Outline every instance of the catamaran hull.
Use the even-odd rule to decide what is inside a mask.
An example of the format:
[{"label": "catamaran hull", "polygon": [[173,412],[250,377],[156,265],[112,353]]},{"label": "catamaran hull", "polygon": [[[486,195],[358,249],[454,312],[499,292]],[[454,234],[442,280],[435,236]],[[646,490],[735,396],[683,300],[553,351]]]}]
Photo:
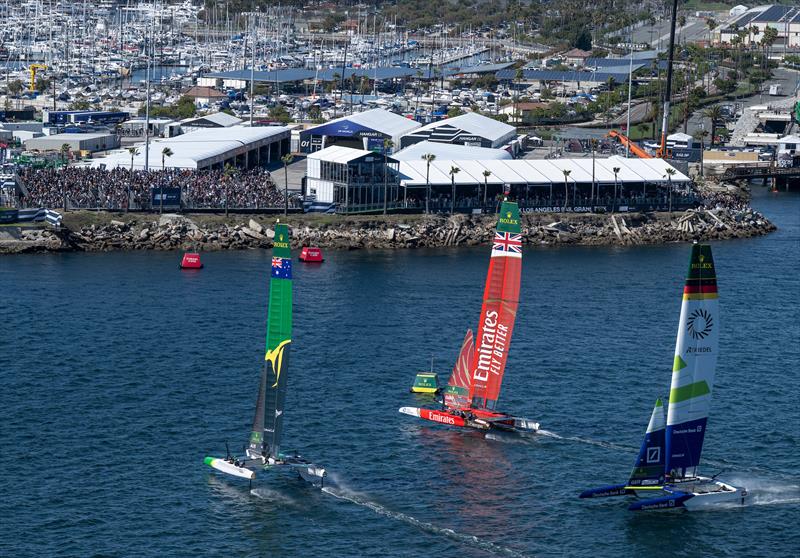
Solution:
[{"label": "catamaran hull", "polygon": [[738,487],[706,477],[701,477],[697,479],[666,485],[663,488],[662,496],[654,498],[652,492],[640,491],[635,491],[637,497],[647,497],[631,504],[629,508],[633,511],[644,511],[668,509],[678,509],[697,510],[708,509],[722,506],[745,505],[748,493],[744,487]]},{"label": "catamaran hull", "polygon": [[462,417],[441,411],[436,411],[428,409],[411,407],[401,407],[398,412],[431,421],[452,426],[458,426],[462,427],[467,426],[465,421]]},{"label": "catamaran hull", "polygon": [[245,465],[255,463],[254,469],[233,464],[226,460],[218,458],[207,457],[204,462],[216,470],[224,473],[251,481],[255,479],[259,470],[263,471],[275,468],[284,467],[288,467],[296,471],[302,479],[316,486],[322,486],[324,478],[326,474],[326,470],[311,463],[300,457],[294,458],[288,458],[284,461],[269,462],[264,464],[258,461],[248,461]]},{"label": "catamaran hull", "polygon": [[401,407],[398,412],[442,424],[452,426],[465,427],[480,430],[498,430],[506,432],[536,432],[540,424],[529,419],[519,418],[493,413],[487,413],[483,417],[479,411],[465,416],[461,413],[457,414],[446,411],[441,411],[412,407]]},{"label": "catamaran hull", "polygon": [[223,459],[210,457],[206,457],[205,463],[217,470],[224,473],[241,478],[252,480],[255,478],[256,474],[253,470],[235,465]]}]

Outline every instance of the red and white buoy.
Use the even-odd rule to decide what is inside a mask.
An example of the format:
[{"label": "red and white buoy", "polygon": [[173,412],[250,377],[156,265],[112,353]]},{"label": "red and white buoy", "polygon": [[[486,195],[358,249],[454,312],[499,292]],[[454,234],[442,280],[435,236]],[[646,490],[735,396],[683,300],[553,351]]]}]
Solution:
[{"label": "red and white buoy", "polygon": [[186,252],[183,256],[180,266],[181,269],[199,269],[203,268],[203,266],[199,253],[190,253]]}]

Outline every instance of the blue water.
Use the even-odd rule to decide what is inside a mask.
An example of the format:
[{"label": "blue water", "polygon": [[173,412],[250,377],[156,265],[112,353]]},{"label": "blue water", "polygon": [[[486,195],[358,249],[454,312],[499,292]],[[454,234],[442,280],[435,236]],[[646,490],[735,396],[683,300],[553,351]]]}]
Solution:
[{"label": "blue water", "polygon": [[722,312],[721,355],[704,457],[706,474],[725,470],[723,478],[746,485],[756,497],[750,507],[712,512],[633,514],[622,500],[580,501],[581,489],[626,480],[655,397],[667,393],[688,246],[678,245],[625,248],[527,248],[525,257],[522,300],[501,402],[502,409],[538,420],[549,433],[529,439],[492,439],[427,423],[396,413],[399,406],[426,402],[407,392],[415,371],[433,365],[442,373],[450,367],[466,327],[475,327],[488,259],[487,248],[382,252],[332,252],[320,267],[296,265],[296,315],[286,422],[286,444],[329,468],[331,487],[319,493],[293,477],[271,479],[251,493],[244,483],[226,481],[203,464],[205,454],[224,455],[224,442],[240,448],[248,434],[263,351],[268,251],[208,253],[201,272],[178,272],[176,253],[131,253],[30,255],[0,258],[0,291],[4,299],[0,356],[0,432],[3,473],[0,482],[0,556],[541,556],[791,556],[800,549],[800,476],[797,471],[800,418],[795,391],[800,367],[800,269],[800,196],[781,193],[774,197],[759,189],[755,203],[781,227],[768,237],[714,244]]}]

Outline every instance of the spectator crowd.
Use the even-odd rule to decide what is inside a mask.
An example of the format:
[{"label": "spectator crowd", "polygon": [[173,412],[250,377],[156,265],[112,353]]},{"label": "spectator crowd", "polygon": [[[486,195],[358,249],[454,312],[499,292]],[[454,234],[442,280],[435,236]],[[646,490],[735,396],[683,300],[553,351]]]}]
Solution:
[{"label": "spectator crowd", "polygon": [[[276,186],[269,172],[262,169],[230,172],[220,171],[196,171],[176,169],[131,172],[123,167],[111,170],[75,167],[60,169],[23,169],[18,172],[21,181],[28,193],[23,202],[26,207],[60,208],[66,203],[68,208],[95,208],[109,210],[150,209],[153,190],[158,195],[160,188],[181,188],[181,205],[184,209],[207,208],[230,208],[255,209],[285,206],[283,191]],[[289,207],[298,207],[302,204],[299,196],[290,194]]]}]

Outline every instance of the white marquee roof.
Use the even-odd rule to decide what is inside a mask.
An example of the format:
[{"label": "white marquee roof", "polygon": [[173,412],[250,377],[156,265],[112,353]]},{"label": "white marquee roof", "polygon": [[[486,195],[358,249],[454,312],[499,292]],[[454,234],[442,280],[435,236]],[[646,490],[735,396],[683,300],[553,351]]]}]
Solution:
[{"label": "white marquee roof", "polygon": [[[570,170],[568,182],[590,183],[592,179],[591,159],[523,160],[436,160],[431,164],[430,181],[432,185],[443,185],[452,183],[449,171],[452,166],[457,166],[462,170],[455,175],[456,184],[468,185],[484,182],[483,169],[491,172],[487,182],[494,184],[502,183],[515,184],[564,184],[563,170]],[[619,167],[617,178],[620,184],[645,182],[654,183],[667,183],[667,168],[674,168],[662,159],[638,159],[613,156],[608,159],[595,159],[595,181],[599,183],[614,183],[613,167]],[[401,182],[408,186],[420,186],[426,184],[426,161],[414,159],[400,162]],[[672,183],[685,183],[691,180],[677,169],[672,179]]]}]

